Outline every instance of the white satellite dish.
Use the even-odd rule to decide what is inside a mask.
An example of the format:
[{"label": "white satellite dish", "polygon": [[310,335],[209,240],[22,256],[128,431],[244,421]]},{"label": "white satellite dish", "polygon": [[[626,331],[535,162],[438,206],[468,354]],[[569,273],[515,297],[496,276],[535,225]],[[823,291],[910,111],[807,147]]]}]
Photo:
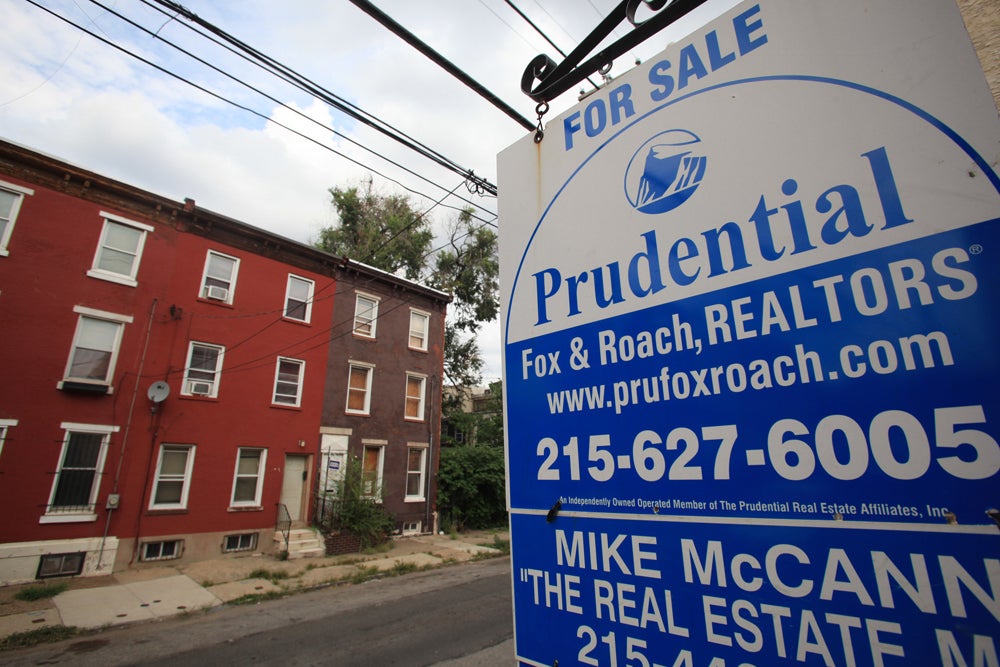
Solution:
[{"label": "white satellite dish", "polygon": [[147,393],[148,398],[155,404],[159,404],[167,398],[170,392],[170,387],[165,381],[158,381],[149,386]]}]

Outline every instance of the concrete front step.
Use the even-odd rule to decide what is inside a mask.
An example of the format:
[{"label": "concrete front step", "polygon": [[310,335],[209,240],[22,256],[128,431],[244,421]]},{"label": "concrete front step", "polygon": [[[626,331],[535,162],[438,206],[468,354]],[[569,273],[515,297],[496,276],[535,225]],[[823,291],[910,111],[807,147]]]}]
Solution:
[{"label": "concrete front step", "polygon": [[283,533],[275,532],[274,539],[278,550],[287,550],[289,559],[316,557],[325,555],[325,545],[321,537],[314,531],[307,529],[290,529],[287,545]]}]

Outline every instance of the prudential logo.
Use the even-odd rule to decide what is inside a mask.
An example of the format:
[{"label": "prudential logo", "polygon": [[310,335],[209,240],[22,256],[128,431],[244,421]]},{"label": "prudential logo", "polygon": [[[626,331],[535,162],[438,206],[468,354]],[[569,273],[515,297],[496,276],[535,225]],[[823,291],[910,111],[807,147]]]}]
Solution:
[{"label": "prudential logo", "polygon": [[625,172],[625,193],[628,200],[635,209],[645,214],[658,214],[667,212],[680,206],[693,194],[700,184],[705,174],[707,158],[697,153],[700,138],[689,130],[673,129],[658,134],[645,142],[631,158]]}]

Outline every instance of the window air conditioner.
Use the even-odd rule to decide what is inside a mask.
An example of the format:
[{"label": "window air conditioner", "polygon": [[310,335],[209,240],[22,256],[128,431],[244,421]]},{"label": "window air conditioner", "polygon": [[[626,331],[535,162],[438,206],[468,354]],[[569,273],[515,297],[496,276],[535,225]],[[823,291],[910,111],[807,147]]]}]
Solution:
[{"label": "window air conditioner", "polygon": [[228,301],[228,289],[220,286],[206,286],[206,297],[210,299],[224,301]]},{"label": "window air conditioner", "polygon": [[198,381],[188,381],[187,386],[189,393],[195,395],[211,395],[212,384],[208,382]]}]

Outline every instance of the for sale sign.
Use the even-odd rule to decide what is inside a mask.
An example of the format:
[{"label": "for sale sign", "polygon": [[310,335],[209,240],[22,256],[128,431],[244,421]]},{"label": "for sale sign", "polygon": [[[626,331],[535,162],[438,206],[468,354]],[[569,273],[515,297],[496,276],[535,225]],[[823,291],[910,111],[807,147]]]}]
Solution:
[{"label": "for sale sign", "polygon": [[505,388],[517,656],[523,665],[721,666],[726,665],[997,665],[1000,633],[1000,417],[1000,261],[1000,132],[996,112],[956,6],[947,1],[857,0],[825,4],[776,0],[743,3],[550,122],[540,145],[526,137],[500,155],[501,261],[504,290]]}]

